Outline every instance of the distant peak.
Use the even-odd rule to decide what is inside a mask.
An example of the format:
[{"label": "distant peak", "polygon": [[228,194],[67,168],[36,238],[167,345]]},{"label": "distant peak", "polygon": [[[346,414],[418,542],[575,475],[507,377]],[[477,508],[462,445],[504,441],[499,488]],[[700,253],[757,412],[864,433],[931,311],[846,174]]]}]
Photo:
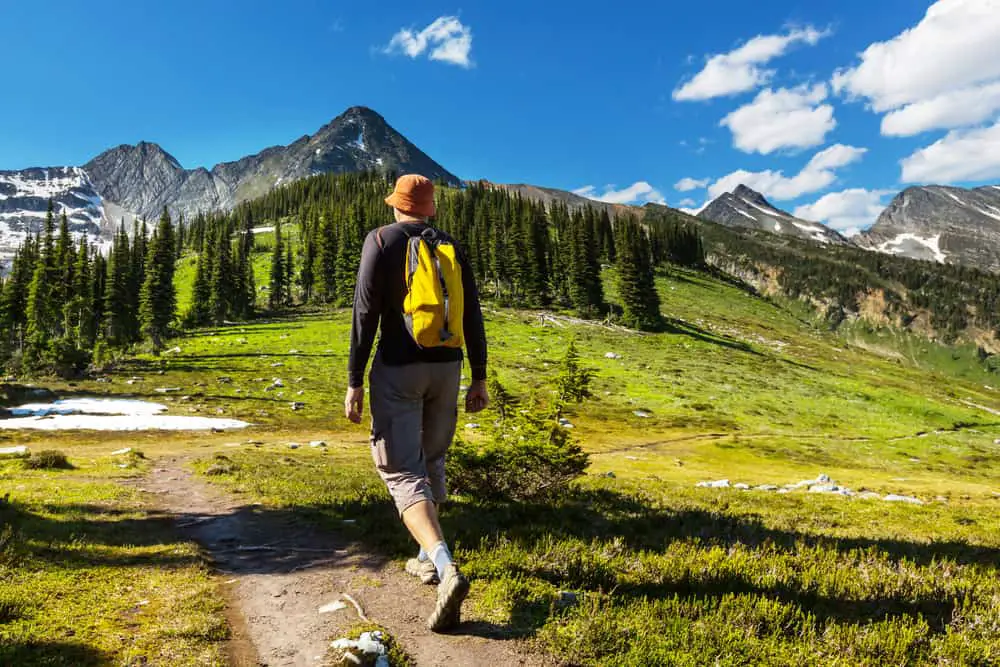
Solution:
[{"label": "distant peak", "polygon": [[760,193],[743,184],[739,184],[732,192],[734,196],[758,202],[766,201],[765,200],[764,196]]}]

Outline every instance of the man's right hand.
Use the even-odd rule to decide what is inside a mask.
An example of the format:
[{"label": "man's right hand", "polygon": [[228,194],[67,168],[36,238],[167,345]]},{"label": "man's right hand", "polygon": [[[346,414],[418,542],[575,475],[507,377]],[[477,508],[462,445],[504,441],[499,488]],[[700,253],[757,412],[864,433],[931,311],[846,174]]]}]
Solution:
[{"label": "man's right hand", "polygon": [[472,382],[466,397],[466,413],[476,413],[485,409],[489,404],[489,398],[486,380],[481,380]]},{"label": "man's right hand", "polygon": [[347,388],[344,404],[345,408],[345,415],[347,419],[356,424],[360,424],[363,411],[364,391],[364,387]]}]

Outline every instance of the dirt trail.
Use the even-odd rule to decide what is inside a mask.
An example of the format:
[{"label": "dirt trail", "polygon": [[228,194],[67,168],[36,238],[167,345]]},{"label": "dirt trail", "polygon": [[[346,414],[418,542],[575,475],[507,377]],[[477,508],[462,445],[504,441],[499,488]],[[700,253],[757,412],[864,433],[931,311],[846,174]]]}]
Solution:
[{"label": "dirt trail", "polygon": [[424,620],[433,608],[434,588],[421,585],[402,571],[400,565],[350,547],[326,531],[319,531],[290,514],[243,502],[202,481],[185,469],[186,459],[179,457],[156,460],[152,472],[132,484],[156,496],[158,507],[175,515],[179,530],[202,546],[223,579],[229,604],[228,614],[233,633],[230,649],[233,664],[239,667],[322,666],[330,641],[359,620],[353,607],[321,615],[318,609],[348,593],[355,598],[371,621],[381,624],[393,634],[419,666],[463,666],[552,665],[545,657],[529,653],[523,641],[499,639],[496,629],[471,617],[450,635],[436,635],[425,629]]}]

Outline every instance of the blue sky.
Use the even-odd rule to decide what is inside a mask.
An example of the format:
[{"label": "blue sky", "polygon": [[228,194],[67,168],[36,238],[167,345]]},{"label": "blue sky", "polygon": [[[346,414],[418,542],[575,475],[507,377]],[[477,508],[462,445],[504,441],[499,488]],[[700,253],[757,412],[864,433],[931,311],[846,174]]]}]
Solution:
[{"label": "blue sky", "polygon": [[440,163],[462,177],[553,186],[615,201],[659,201],[694,209],[741,180],[764,192],[775,204],[850,232],[871,222],[893,193],[909,183],[1000,183],[1000,0],[784,2],[521,2],[459,4],[398,2],[176,0],[169,3],[54,0],[44,3],[0,0],[0,44],[6,54],[0,108],[0,169],[83,163],[109,146],[146,140],[159,143],[188,167],[209,166],[307,135],[353,104],[369,105]]}]

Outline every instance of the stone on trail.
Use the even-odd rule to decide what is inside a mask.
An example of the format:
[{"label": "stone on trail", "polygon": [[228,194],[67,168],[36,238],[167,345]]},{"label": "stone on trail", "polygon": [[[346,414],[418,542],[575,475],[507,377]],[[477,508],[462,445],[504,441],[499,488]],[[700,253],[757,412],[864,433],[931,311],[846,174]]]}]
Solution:
[{"label": "stone on trail", "polygon": [[888,494],[881,500],[888,502],[900,502],[917,505],[921,505],[925,503],[916,497],[894,494]]},{"label": "stone on trail", "polygon": [[14,458],[25,457],[29,456],[29,449],[25,446],[20,446],[4,447],[0,448],[0,458],[10,457]]},{"label": "stone on trail", "polygon": [[325,605],[324,605],[319,608],[318,613],[322,614],[331,613],[343,609],[347,609],[347,604],[339,599]]},{"label": "stone on trail", "polygon": [[695,487],[706,488],[729,488],[731,485],[730,480],[726,479],[714,481],[706,481],[697,483]]}]

